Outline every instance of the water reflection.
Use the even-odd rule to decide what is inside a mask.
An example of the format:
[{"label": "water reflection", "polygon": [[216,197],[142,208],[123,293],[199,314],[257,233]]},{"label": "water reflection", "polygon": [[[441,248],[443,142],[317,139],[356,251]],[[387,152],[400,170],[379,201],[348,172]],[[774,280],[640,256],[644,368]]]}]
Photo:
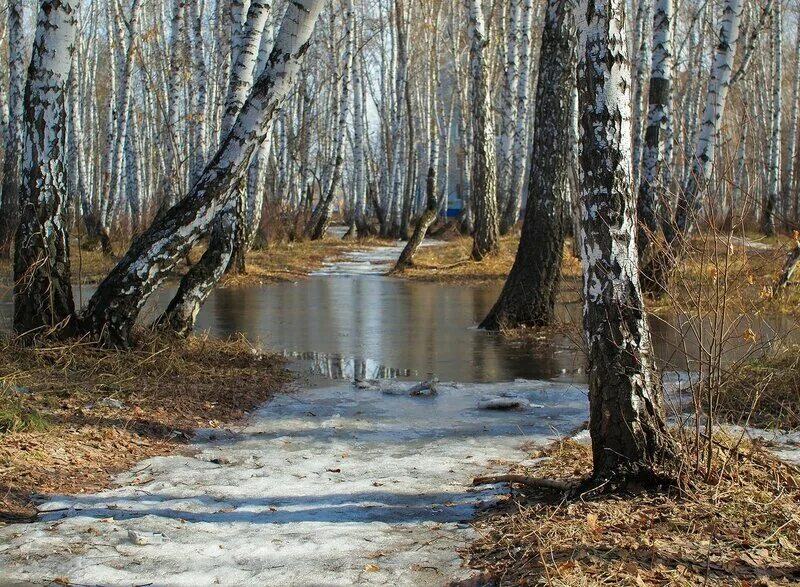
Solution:
[{"label": "water reflection", "polygon": [[[502,285],[463,286],[412,282],[371,275],[328,275],[293,283],[274,284],[262,287],[219,289],[213,293],[198,317],[198,328],[223,337],[241,333],[271,349],[302,360],[313,374],[337,378],[438,377],[443,380],[486,382],[524,379],[556,379],[580,383],[585,382],[584,359],[581,349],[581,307],[577,301],[559,306],[558,317],[562,322],[573,325],[571,335],[557,335],[543,342],[519,342],[474,328],[495,301]],[[695,371],[701,353],[713,350],[709,331],[714,321],[675,316],[669,319],[651,318],[655,353],[659,366],[666,371]],[[789,341],[798,341],[796,322],[788,317],[729,316],[723,325],[728,337],[722,352],[726,363],[761,353],[788,334]],[[143,322],[152,321],[169,300],[175,288],[167,287],[143,310]],[[0,301],[0,318],[7,329],[11,314],[10,299]],[[91,296],[91,288],[82,292],[84,301]]]},{"label": "water reflection", "polygon": [[[540,349],[507,341],[502,337],[477,330],[473,327],[495,300],[500,286],[469,287],[413,282],[370,276],[327,276],[312,278],[295,284],[287,283],[257,288],[221,289],[212,296],[198,318],[198,326],[222,337],[240,332],[252,338],[261,340],[267,347],[297,354],[313,353],[316,371],[338,371],[337,362],[354,357],[367,362],[368,370],[375,371],[378,367],[415,377],[437,376],[442,379],[465,381],[498,381],[518,378],[547,379],[576,374],[583,364],[572,344],[561,336],[552,348]],[[346,372],[351,373],[356,366],[344,366]]]}]

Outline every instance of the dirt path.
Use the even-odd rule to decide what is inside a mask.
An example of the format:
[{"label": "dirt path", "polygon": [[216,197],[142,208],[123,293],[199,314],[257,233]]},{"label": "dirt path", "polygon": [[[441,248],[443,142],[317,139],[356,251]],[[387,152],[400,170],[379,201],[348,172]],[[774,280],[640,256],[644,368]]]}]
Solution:
[{"label": "dirt path", "polygon": [[[53,499],[41,507],[41,522],[0,528],[0,563],[4,580],[38,583],[60,579],[82,584],[125,585],[141,584],[174,585],[349,585],[353,584],[442,585],[470,574],[462,565],[456,550],[471,538],[469,522],[477,506],[493,498],[492,492],[469,489],[472,476],[489,471],[505,472],[509,463],[525,459],[524,445],[553,438],[556,430],[565,433],[586,415],[585,392],[566,385],[523,381],[507,384],[442,386],[436,397],[409,397],[405,392],[411,384],[383,382],[381,388],[357,389],[346,383],[280,396],[253,416],[248,426],[234,433],[204,433],[195,441],[193,456],[160,457],[145,461],[118,479],[119,487],[97,494]],[[531,407],[517,411],[501,412],[478,408],[482,401],[505,394],[526,398]]]}]

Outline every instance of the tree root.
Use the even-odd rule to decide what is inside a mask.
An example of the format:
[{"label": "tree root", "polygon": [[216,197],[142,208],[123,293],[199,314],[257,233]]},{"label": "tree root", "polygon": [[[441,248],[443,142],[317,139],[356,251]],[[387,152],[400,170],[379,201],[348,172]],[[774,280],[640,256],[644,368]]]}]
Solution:
[{"label": "tree root", "polygon": [[560,491],[571,491],[577,488],[580,483],[569,481],[563,481],[541,478],[537,478],[519,474],[505,474],[507,475],[489,476],[482,476],[474,478],[472,484],[474,486],[502,483],[517,484],[532,487],[550,489]]}]

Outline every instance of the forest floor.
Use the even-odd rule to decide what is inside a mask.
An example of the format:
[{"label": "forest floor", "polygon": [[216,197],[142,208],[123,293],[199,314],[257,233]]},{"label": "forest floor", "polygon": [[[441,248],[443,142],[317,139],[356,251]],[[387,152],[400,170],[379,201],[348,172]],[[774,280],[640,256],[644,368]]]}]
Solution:
[{"label": "forest floor", "polygon": [[181,450],[197,428],[219,428],[236,422],[284,388],[291,379],[282,357],[261,353],[244,340],[224,341],[201,337],[179,340],[143,334],[134,351],[110,351],[82,342],[23,347],[5,339],[0,344],[0,522],[34,517],[37,495],[93,492],[108,486],[114,474],[124,471],[142,459]]},{"label": "forest floor", "polygon": [[[691,481],[686,480],[695,467],[696,454],[686,453],[688,462],[683,483],[658,491],[633,491],[604,496],[565,500],[560,493],[523,487],[505,496],[504,503],[480,516],[475,525],[480,537],[464,553],[468,563],[488,584],[578,586],[620,585],[640,587],[662,585],[756,586],[800,584],[800,467],[779,460],[758,442],[743,441],[740,435],[716,434],[712,465],[707,471],[702,460]],[[530,455],[529,464],[513,467],[513,472],[533,477],[572,481],[586,479],[591,472],[591,451],[584,434],[575,440],[560,441]]]}]

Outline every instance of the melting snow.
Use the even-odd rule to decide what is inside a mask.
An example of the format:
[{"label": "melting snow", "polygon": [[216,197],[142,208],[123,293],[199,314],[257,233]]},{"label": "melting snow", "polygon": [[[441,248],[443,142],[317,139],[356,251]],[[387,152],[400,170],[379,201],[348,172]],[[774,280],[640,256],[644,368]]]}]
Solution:
[{"label": "melting snow", "polygon": [[[510,463],[526,459],[528,442],[544,442],[570,431],[587,416],[586,391],[565,384],[519,381],[503,384],[465,385],[441,384],[435,397],[414,397],[381,393],[395,385],[384,382],[372,389],[358,389],[348,383],[282,395],[257,412],[242,430],[199,432],[188,454],[149,459],[118,478],[118,487],[93,495],[57,497],[42,505],[39,523],[0,527],[0,566],[3,580],[41,583],[61,577],[80,584],[126,585],[148,583],[157,585],[254,584],[285,585],[349,585],[354,584],[439,585],[470,575],[455,550],[473,537],[469,522],[477,507],[492,501],[495,491],[470,488],[473,475],[506,472]],[[478,405],[488,397],[504,398],[511,394],[528,402],[531,408],[505,412],[481,410]]]}]

